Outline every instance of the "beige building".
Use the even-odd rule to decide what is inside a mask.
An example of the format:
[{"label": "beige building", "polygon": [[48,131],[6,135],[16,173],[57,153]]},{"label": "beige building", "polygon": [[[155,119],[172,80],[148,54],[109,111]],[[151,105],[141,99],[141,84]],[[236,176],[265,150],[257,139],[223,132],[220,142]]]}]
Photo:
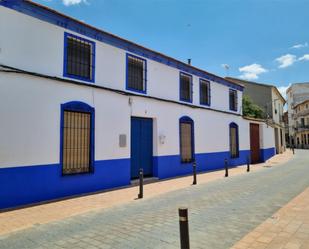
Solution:
[{"label": "beige building", "polygon": [[[286,93],[287,95],[287,100],[288,122],[288,129],[289,143],[294,145],[298,147],[301,147],[301,135],[299,138],[299,143],[298,145],[297,137],[296,135],[300,133],[300,130],[304,131],[304,128],[297,127],[301,125],[303,121],[306,122],[305,116],[306,110],[300,111],[302,108],[306,109],[306,101],[309,100],[309,83],[294,83],[288,88]],[[308,142],[308,136],[307,138],[307,144]],[[302,140],[305,142],[305,139]],[[304,118],[303,120],[302,122],[302,118]]]},{"label": "beige building", "polygon": [[308,99],[296,105],[293,109],[294,109],[293,120],[294,120],[296,124],[295,129],[295,135],[294,135],[297,149],[298,148],[309,148],[309,99]]},{"label": "beige building", "polygon": [[270,84],[266,84],[248,81],[243,80],[235,78],[227,77],[227,79],[235,83],[241,84],[245,86],[243,94],[249,96],[253,103],[259,106],[263,111],[263,118],[266,119],[268,124],[274,127],[276,154],[284,152],[286,148],[285,129],[285,124],[283,118],[283,108],[286,102],[285,100],[278,90],[276,86]]}]

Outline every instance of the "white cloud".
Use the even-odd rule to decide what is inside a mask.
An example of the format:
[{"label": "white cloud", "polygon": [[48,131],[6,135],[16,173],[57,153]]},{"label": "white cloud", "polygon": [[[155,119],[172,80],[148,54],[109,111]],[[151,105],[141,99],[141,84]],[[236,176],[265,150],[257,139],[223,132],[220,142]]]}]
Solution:
[{"label": "white cloud", "polygon": [[260,74],[268,72],[268,70],[264,68],[259,64],[254,63],[254,64],[249,65],[242,67],[239,68],[239,70],[242,74],[241,73],[240,78],[248,80],[253,80],[258,79],[259,75]]},{"label": "white cloud", "polygon": [[62,0],[63,4],[66,6],[74,5],[82,3],[87,3],[87,1],[85,0]]},{"label": "white cloud", "polygon": [[305,54],[297,60],[302,61],[304,60],[307,61],[309,60],[309,54]]},{"label": "white cloud", "polygon": [[275,59],[275,61],[279,63],[278,69],[279,68],[284,68],[288,67],[292,65],[296,62],[297,59],[295,55],[289,54],[285,54],[287,55],[284,55],[280,57]]},{"label": "white cloud", "polygon": [[308,43],[307,42],[303,44],[297,44],[291,47],[291,49],[298,49],[306,47],[308,47]]},{"label": "white cloud", "polygon": [[292,85],[290,84],[286,86],[281,86],[277,87],[278,90],[285,99],[286,99],[286,90]]}]

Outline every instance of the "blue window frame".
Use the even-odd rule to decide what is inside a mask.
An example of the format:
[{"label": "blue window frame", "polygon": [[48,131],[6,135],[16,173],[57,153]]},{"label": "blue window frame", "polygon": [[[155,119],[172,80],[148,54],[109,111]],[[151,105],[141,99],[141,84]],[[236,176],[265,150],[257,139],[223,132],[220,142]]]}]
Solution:
[{"label": "blue window frame", "polygon": [[179,81],[180,81],[179,85],[180,97],[180,101],[188,102],[192,103],[192,97],[193,93],[192,88],[192,75],[184,73],[185,72],[180,72],[180,77]]},{"label": "blue window frame", "polygon": [[90,82],[95,82],[95,42],[86,39],[66,32],[64,34],[64,51],[63,76],[66,77],[85,81]]},{"label": "blue window frame", "polygon": [[94,169],[94,124],[95,112],[94,108],[85,103],[77,101],[73,101],[61,105],[61,109],[60,152],[60,162],[62,170],[62,175],[68,175],[86,173],[91,173]]},{"label": "blue window frame", "polygon": [[200,79],[200,104],[203,105],[210,106],[211,101],[211,97],[210,90],[211,92],[210,86],[210,82],[206,80],[202,79]]},{"label": "blue window frame", "polygon": [[140,57],[130,54],[126,53],[126,90],[132,91],[145,94],[147,93],[147,61],[144,59]]},{"label": "blue window frame", "polygon": [[238,125],[236,123],[232,122],[231,124],[230,122],[229,129],[230,147],[230,157],[233,158],[238,158],[239,156],[239,132]]},{"label": "blue window frame", "polygon": [[180,144],[180,152],[181,162],[184,163],[189,163],[193,162],[195,158],[194,147],[194,123],[192,119],[186,116],[179,118],[179,124]]},{"label": "blue window frame", "polygon": [[232,111],[237,111],[238,103],[238,101],[237,90],[233,89],[229,89],[229,109]]}]

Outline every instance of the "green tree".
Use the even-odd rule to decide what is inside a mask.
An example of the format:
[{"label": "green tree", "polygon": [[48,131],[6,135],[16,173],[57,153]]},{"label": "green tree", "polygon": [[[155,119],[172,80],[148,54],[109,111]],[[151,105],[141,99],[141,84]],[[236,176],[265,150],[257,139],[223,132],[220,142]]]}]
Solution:
[{"label": "green tree", "polygon": [[257,105],[253,103],[251,99],[248,95],[244,95],[243,98],[243,115],[248,117],[257,118],[263,118],[263,110]]}]

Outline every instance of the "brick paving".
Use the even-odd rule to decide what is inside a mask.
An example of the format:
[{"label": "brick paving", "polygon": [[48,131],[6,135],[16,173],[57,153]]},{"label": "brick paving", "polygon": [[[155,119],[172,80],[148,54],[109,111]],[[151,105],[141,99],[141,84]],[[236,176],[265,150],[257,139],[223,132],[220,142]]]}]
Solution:
[{"label": "brick paving", "polygon": [[[104,208],[108,208],[126,203],[132,202],[137,197],[138,187],[131,187],[105,192],[98,194],[85,196],[51,203],[17,210],[3,213],[0,213],[0,235],[23,229],[28,228],[36,224],[44,224],[87,212]],[[192,176],[187,176],[153,183],[145,185],[144,189],[144,193],[145,198],[151,198],[158,195],[187,187],[191,185],[192,181]],[[292,156],[291,150],[286,152],[286,153],[275,156],[265,163],[255,165],[251,167],[252,171],[260,170],[265,166],[273,166],[288,161]],[[198,181],[200,183],[206,183],[218,179],[222,179],[224,175],[224,170],[199,174]],[[241,166],[236,168],[230,169],[230,176],[241,174],[246,174],[245,166]]]},{"label": "brick paving", "polygon": [[304,249],[309,249],[309,187],[304,192],[299,195],[264,222],[243,238],[232,247],[232,249]]},{"label": "brick paving", "polygon": [[[309,185],[309,151],[297,151],[293,159],[279,167],[264,167],[249,174],[243,174],[198,185],[184,188],[150,198],[126,203],[103,209],[99,209],[45,224],[37,225],[24,230],[3,235],[0,238],[0,248],[119,248],[179,248],[179,238],[177,208],[186,205],[189,209],[191,248],[229,248],[273,214],[292,199],[306,189]],[[301,231],[307,231],[306,225]],[[296,229],[292,225],[291,230]]]}]

